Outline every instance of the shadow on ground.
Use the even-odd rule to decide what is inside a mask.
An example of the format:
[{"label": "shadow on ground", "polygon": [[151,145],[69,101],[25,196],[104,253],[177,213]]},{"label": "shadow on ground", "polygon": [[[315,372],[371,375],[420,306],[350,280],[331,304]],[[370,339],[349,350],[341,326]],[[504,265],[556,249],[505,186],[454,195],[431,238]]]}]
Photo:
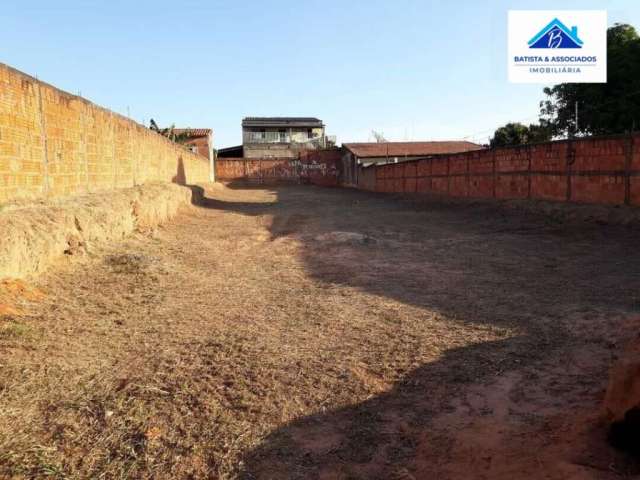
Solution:
[{"label": "shadow on ground", "polygon": [[[505,339],[451,348],[438,359],[412,370],[392,388],[367,400],[333,411],[321,411],[275,430],[243,459],[244,478],[363,478],[462,478],[514,478],[526,472],[536,478],[566,478],[581,468],[614,478],[621,472],[609,471],[606,462],[621,461],[602,441],[604,434],[593,413],[594,400],[601,394],[610,357],[610,344],[625,338],[626,332],[621,321],[640,307],[640,252],[637,248],[638,231],[633,228],[599,226],[583,223],[563,224],[542,215],[508,212],[485,205],[457,206],[434,203],[417,204],[395,197],[348,190],[317,189],[312,197],[305,193],[309,187],[269,187],[278,200],[272,203],[227,202],[193,186],[197,205],[252,216],[273,216],[269,228],[272,241],[289,238],[301,243],[300,256],[307,274],[328,284],[356,289],[443,315],[452,326],[469,324],[512,332]],[[570,428],[564,423],[581,424],[572,437],[556,436],[556,428]],[[556,455],[565,448],[573,458],[565,468],[558,465]],[[595,454],[589,450],[590,430],[596,431]],[[481,398],[476,406],[470,398],[473,388]],[[555,452],[549,459],[544,448],[551,443]],[[576,438],[584,439],[584,444],[573,449]],[[513,384],[499,386],[502,380],[512,378]],[[515,455],[496,462],[495,456]],[[459,436],[458,427],[472,437]]]}]

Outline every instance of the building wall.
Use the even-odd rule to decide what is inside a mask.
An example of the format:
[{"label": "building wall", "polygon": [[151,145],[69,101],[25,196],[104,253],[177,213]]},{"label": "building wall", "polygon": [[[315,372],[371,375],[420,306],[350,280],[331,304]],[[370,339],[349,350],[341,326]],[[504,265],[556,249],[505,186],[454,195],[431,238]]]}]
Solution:
[{"label": "building wall", "polygon": [[204,136],[202,137],[197,137],[189,140],[185,142],[185,146],[187,146],[190,150],[192,146],[196,148],[195,154],[196,153],[209,159],[211,151],[209,146],[210,142],[210,136]]},{"label": "building wall", "polygon": [[[243,137],[244,157],[258,159],[263,158],[297,158],[301,151],[318,148],[310,144],[308,134],[308,128],[297,127],[291,128],[281,128],[271,127],[267,128],[249,127],[243,127]],[[245,133],[264,131],[266,133],[277,136],[281,130],[285,130],[287,136],[289,141],[281,143],[274,142],[272,143],[265,142],[265,143],[246,141]],[[315,126],[312,130],[312,136],[317,141],[318,138],[324,138],[324,128]]]},{"label": "building wall", "polygon": [[363,168],[359,167],[358,170],[358,185],[361,189],[373,191],[375,190],[376,180],[376,169],[373,167]]},{"label": "building wall", "polygon": [[[305,128],[297,129],[292,129],[291,137],[294,141],[299,142],[305,142],[309,139],[309,135],[307,131],[309,129]],[[324,137],[324,128],[315,127],[311,129],[311,136],[315,138],[316,137]]]},{"label": "building wall", "polygon": [[275,143],[273,144],[245,144],[243,148],[244,153],[244,157],[257,159],[264,158],[288,158],[295,159],[305,152],[317,150],[308,144],[281,144]]},{"label": "building wall", "polygon": [[154,181],[185,183],[203,182],[209,180],[209,162],[141,125],[79,97],[67,93],[0,63],[0,202],[23,198],[55,197],[131,186]]},{"label": "building wall", "polygon": [[347,186],[356,186],[358,183],[358,171],[360,170],[357,165],[357,159],[348,149],[342,148],[342,154],[338,169],[338,176],[340,184]]},{"label": "building wall", "polygon": [[358,157],[360,164],[381,163],[395,163],[409,161],[427,157],[429,155],[422,155],[418,156],[400,156],[378,157]]},{"label": "building wall", "polygon": [[298,157],[298,149],[293,148],[287,144],[246,144],[244,147],[244,156],[247,158],[257,159],[266,158],[287,158],[294,159]]},{"label": "building wall", "polygon": [[[404,156],[398,157],[394,156],[386,157],[357,157],[348,149],[343,147],[341,161],[339,165],[339,182],[345,186],[353,186],[362,185],[363,181],[359,177],[368,170],[363,165],[399,162],[403,162],[425,158],[425,155],[421,156]],[[365,181],[367,185],[372,185],[370,175],[368,175]]]},{"label": "building wall", "polygon": [[640,205],[640,134],[619,136],[596,137],[567,141],[552,142],[535,145],[493,149],[446,155],[410,162],[369,167],[375,174],[375,181],[358,181],[358,188],[382,192],[405,193],[431,193],[462,197],[513,199],[533,199],[614,205]]},{"label": "building wall", "polygon": [[[243,127],[243,139],[245,133],[256,133],[263,132],[271,134],[279,134],[283,129],[291,141],[300,142],[304,142],[309,139],[308,134],[309,127],[294,127],[290,128],[284,127],[268,127],[264,128],[254,127]],[[312,137],[324,137],[324,128],[320,127],[312,127],[311,129]]]},{"label": "building wall", "polygon": [[216,177],[218,181],[227,182],[262,184],[291,183],[310,183],[325,186],[334,186],[338,185],[337,165],[340,160],[340,151],[336,149],[329,149],[325,150],[303,151],[295,158],[218,158],[216,162]]},{"label": "building wall", "polygon": [[338,185],[338,165],[341,160],[341,151],[337,148],[330,148],[319,150],[308,150],[301,152],[299,156],[301,177],[303,182],[310,183],[321,186],[329,186],[333,187]]}]

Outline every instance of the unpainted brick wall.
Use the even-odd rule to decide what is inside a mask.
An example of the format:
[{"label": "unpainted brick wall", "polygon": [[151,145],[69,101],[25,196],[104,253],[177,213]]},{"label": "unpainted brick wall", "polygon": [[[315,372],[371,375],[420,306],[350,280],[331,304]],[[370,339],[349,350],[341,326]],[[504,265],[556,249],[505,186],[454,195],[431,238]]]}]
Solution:
[{"label": "unpainted brick wall", "polygon": [[447,155],[441,155],[426,159],[387,165],[372,166],[359,171],[358,188],[382,192],[405,193],[432,193],[463,197],[514,199],[536,199],[612,205],[640,205],[640,134],[605,137],[594,137],[524,146],[491,149]]},{"label": "unpainted brick wall", "polygon": [[225,182],[247,182],[257,184],[290,183],[299,183],[300,179],[296,165],[297,160],[286,158],[268,158],[263,159],[251,158],[225,158],[216,160],[216,179]]},{"label": "unpainted brick wall", "polygon": [[15,199],[54,197],[132,186],[154,181],[185,183],[205,182],[209,180],[209,160],[195,154],[131,120],[96,105],[82,98],[67,93],[0,63],[0,203]]},{"label": "unpainted brick wall", "polygon": [[228,182],[245,182],[257,184],[296,183],[310,183],[323,186],[337,186],[337,163],[341,159],[340,149],[328,149],[326,150],[316,150],[302,151],[298,153],[298,158],[281,158],[277,159],[271,158],[219,158],[216,162],[216,180]]}]

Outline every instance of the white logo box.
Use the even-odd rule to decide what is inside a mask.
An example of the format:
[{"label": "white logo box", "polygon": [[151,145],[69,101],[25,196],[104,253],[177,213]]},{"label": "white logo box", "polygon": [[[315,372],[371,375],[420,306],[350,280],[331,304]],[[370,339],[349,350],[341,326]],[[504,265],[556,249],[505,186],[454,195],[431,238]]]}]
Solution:
[{"label": "white logo box", "polygon": [[553,84],[560,83],[605,83],[607,79],[607,43],[606,39],[607,23],[607,12],[602,10],[512,10],[508,12],[508,76],[510,82],[519,83]]}]

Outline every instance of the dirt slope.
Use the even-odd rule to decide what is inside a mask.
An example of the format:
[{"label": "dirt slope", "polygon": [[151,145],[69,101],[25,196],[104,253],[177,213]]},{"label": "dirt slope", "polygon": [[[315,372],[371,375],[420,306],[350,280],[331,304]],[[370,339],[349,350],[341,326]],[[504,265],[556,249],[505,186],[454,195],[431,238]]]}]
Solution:
[{"label": "dirt slope", "polygon": [[134,231],[152,228],[174,216],[180,208],[191,203],[192,195],[190,188],[169,183],[151,183],[134,187],[57,199],[0,205],[0,278],[21,278],[40,273],[57,264],[65,255],[82,253],[97,245],[117,242]]},{"label": "dirt slope", "polygon": [[407,479],[618,478],[637,472],[637,464],[607,446],[598,416],[611,358],[636,328],[632,321],[640,307],[640,253],[636,229],[560,224],[531,214],[503,213],[487,207],[415,206],[389,198],[360,192],[302,187],[266,190],[212,189],[204,202],[148,236],[143,234],[69,262],[27,287],[0,286],[0,297],[10,298],[15,308],[0,315],[0,477],[116,478]]}]

